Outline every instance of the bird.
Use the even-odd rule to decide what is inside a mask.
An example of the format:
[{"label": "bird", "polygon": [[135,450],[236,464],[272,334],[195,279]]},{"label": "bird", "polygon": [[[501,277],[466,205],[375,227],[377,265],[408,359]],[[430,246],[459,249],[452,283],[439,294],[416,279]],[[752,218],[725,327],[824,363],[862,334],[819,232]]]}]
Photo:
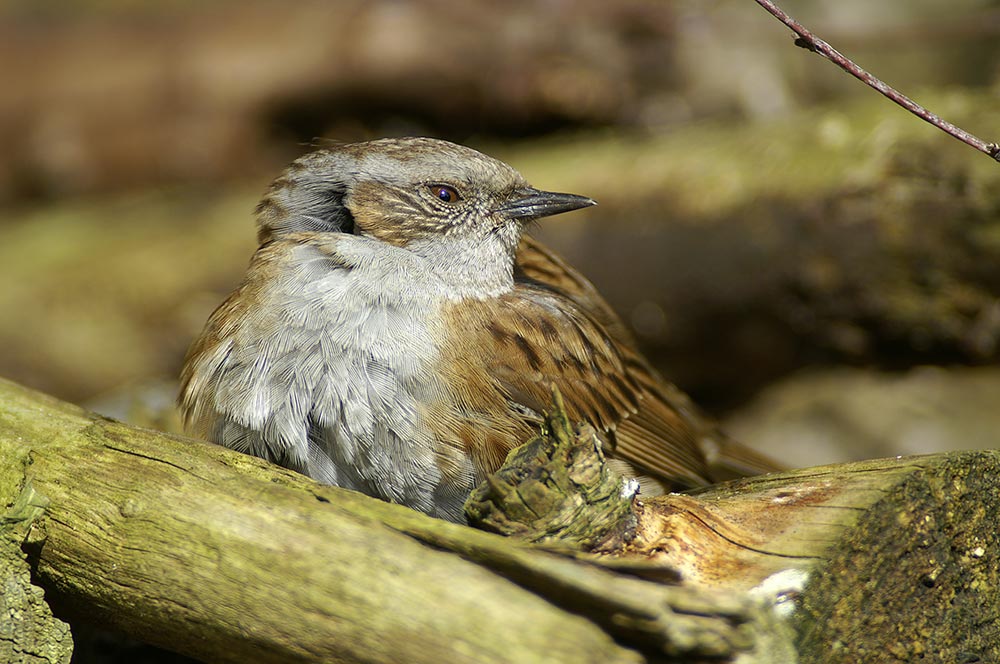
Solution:
[{"label": "bird", "polygon": [[535,189],[514,167],[468,147],[433,138],[408,137],[329,146],[300,156],[273,182],[256,209],[258,247],[241,284],[212,314],[185,357],[178,403],[188,431],[216,443],[263,458],[329,484],[351,489],[455,522],[465,522],[463,505],[470,492],[503,462],[508,452],[535,434],[557,387],[572,419],[591,425],[609,459],[650,493],[703,486],[724,477],[772,470],[772,462],[726,437],[680,390],[661,377],[642,356],[625,325],[589,280],[525,230],[540,219],[596,205],[590,197]]}]

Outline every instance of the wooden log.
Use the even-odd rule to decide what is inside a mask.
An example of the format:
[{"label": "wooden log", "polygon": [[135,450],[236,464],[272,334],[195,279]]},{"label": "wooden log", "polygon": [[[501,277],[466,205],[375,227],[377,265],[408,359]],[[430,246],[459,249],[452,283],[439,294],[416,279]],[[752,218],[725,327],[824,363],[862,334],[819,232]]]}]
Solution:
[{"label": "wooden log", "polygon": [[[1000,655],[1000,581],[998,521],[1000,506],[1000,452],[992,450],[893,458],[799,470],[730,482],[685,495],[674,494],[641,500],[609,489],[615,482],[582,469],[604,469],[601,452],[587,428],[573,429],[558,408],[548,419],[548,436],[538,438],[512,454],[495,479],[475,491],[468,506],[475,524],[495,531],[596,552],[619,568],[646,578],[678,580],[688,587],[766,594],[776,603],[787,603],[797,634],[798,659],[802,662],[911,662],[930,655],[937,661],[992,661]],[[579,534],[581,521],[591,526],[584,539]],[[574,487],[584,477],[586,487]]]},{"label": "wooden log", "polygon": [[119,424],[4,381],[0,386],[0,499],[9,506],[28,490],[49,505],[31,521],[22,543],[46,592],[71,620],[89,619],[124,631],[136,638],[211,662],[437,662],[441,660],[479,662],[624,662],[684,660],[792,661],[788,659],[753,659],[760,639],[790,644],[771,612],[749,597],[648,582],[603,566],[506,538],[434,519],[348,491],[329,487],[218,446]]},{"label": "wooden log", "polygon": [[223,448],[121,424],[0,381],[0,495],[7,509],[3,536],[26,551],[36,579],[71,621],[89,617],[143,640],[209,661],[389,662],[394,661],[722,661],[749,662],[908,661],[932,655],[946,661],[988,661],[1000,654],[997,591],[998,452],[988,451],[892,459],[795,471],[719,485],[694,494],[636,498],[633,486],[610,474],[593,439],[554,410],[543,435],[510,456],[512,464],[475,493],[468,508],[476,523],[519,537],[504,537],[445,522],[302,477]]}]

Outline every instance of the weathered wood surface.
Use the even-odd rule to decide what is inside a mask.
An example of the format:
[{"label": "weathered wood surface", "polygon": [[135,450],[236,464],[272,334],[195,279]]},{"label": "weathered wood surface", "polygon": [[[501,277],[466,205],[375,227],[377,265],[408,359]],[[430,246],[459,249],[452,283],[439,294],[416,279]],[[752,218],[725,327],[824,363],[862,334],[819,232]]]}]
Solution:
[{"label": "weathered wood surface", "polygon": [[27,491],[48,505],[31,520],[22,544],[47,594],[71,620],[84,618],[120,629],[137,638],[213,662],[366,662],[513,661],[634,662],[675,657],[687,661],[749,653],[772,617],[748,598],[651,583],[514,540],[433,519],[347,491],[329,487],[219,447],[120,424],[5,382],[0,385],[0,501],[9,506]]},{"label": "weathered wood surface", "polygon": [[549,436],[536,439],[511,456],[506,467],[474,493],[469,505],[474,524],[543,543],[557,542],[612,556],[618,569],[649,579],[681,581],[687,587],[754,593],[788,609],[796,629],[796,646],[800,662],[911,662],[928,655],[940,661],[991,661],[1000,656],[1000,619],[997,518],[1000,511],[1000,453],[992,450],[894,458],[797,470],[720,484],[690,495],[666,495],[635,502],[610,479],[589,430],[575,431],[557,411],[547,422]]},{"label": "weathered wood surface", "polygon": [[[674,495],[637,501],[601,464],[599,451],[566,423],[551,419],[535,467],[498,475],[477,495],[479,515],[503,515],[491,528],[519,530],[520,538],[506,537],[447,523],[301,477],[219,447],[119,424],[6,382],[0,384],[0,495],[7,512],[3,534],[20,545],[61,618],[98,620],[144,640],[210,661],[428,662],[433,661],[699,661],[780,662],[863,661],[875,651],[883,661],[908,661],[920,652],[988,659],[1000,653],[997,611],[997,453],[983,452],[898,459],[796,471],[722,485],[695,495]],[[505,486],[514,489],[528,522],[504,505]],[[776,599],[799,609],[787,621],[770,609]],[[546,456],[557,462],[537,471]]]}]

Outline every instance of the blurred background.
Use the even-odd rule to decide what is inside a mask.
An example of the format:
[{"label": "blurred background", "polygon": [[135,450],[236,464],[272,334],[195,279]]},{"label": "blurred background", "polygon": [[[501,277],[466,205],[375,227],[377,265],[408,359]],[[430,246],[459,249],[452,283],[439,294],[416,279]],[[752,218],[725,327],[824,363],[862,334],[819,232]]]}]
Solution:
[{"label": "blurred background", "polygon": [[[214,307],[237,285],[255,245],[252,209],[268,182],[317,138],[349,141],[420,133],[465,143],[510,162],[538,187],[592,195],[600,207],[547,221],[537,231],[594,281],[629,323],[658,367],[738,436],[792,465],[996,445],[1000,412],[1000,165],[921,122],[820,58],[792,45],[791,33],[750,0],[548,0],[529,2],[358,0],[289,3],[264,0],[197,2],[6,0],[0,14],[0,375],[78,403],[151,426],[177,427],[169,408],[185,350]],[[985,140],[1000,140],[1000,4],[994,0],[842,0],[833,4],[787,0],[784,8],[874,73]]]}]

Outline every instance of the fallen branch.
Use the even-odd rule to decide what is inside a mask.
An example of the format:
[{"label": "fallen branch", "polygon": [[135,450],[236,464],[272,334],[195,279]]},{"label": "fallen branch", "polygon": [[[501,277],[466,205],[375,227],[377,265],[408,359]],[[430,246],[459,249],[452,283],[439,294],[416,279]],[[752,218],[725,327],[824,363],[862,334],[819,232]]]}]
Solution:
[{"label": "fallen branch", "polygon": [[3,533],[22,547],[46,596],[71,623],[83,619],[123,631],[134,638],[211,662],[552,662],[635,662],[673,657],[688,661],[733,657],[753,650],[757,634],[769,635],[776,618],[750,597],[647,582],[625,573],[516,540],[449,523],[335,487],[322,486],[302,476],[211,444],[123,425],[0,380],[0,502],[8,508]]},{"label": "fallen branch", "polygon": [[[998,582],[1000,453],[988,451],[868,462],[797,471],[721,485],[695,495],[673,495],[638,501],[607,470],[592,436],[571,426],[556,408],[542,435],[509,460],[528,459],[528,465],[499,472],[469,503],[477,520],[497,531],[517,530],[519,537],[505,537],[442,521],[303,477],[215,445],[123,425],[0,380],[0,483],[6,568],[21,565],[71,624],[83,619],[122,630],[134,638],[212,662],[550,662],[728,661],[750,663],[870,661],[864,654],[892,652],[898,661],[912,661],[923,647],[950,662],[974,652],[986,658],[1000,649]],[[19,633],[48,631],[57,642],[60,627],[19,622]],[[28,574],[8,572],[4,584],[24,586]],[[787,622],[771,606],[798,609]]]}]

